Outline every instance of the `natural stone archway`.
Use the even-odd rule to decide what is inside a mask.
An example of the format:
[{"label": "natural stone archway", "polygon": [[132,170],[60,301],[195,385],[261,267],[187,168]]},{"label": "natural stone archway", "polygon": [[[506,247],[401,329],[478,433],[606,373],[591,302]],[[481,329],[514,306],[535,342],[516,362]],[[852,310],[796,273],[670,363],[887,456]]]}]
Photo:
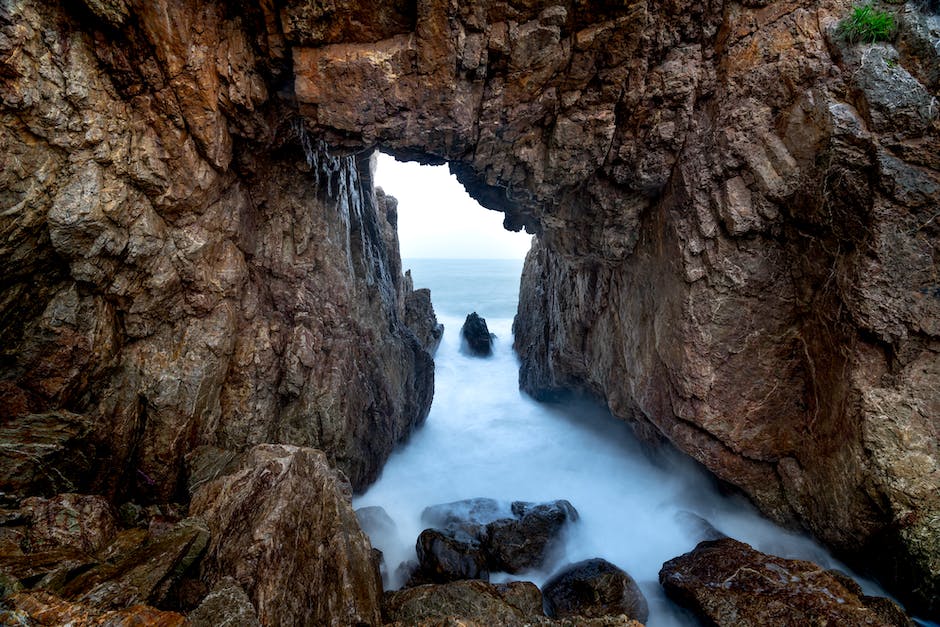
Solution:
[{"label": "natural stone archway", "polygon": [[937,445],[940,378],[935,207],[940,197],[938,146],[936,52],[928,50],[924,16],[905,8],[899,55],[891,47],[849,48],[832,37],[837,19],[850,9],[847,2],[637,3],[605,11],[579,3],[419,3],[415,29],[388,28],[377,41],[361,43],[294,33],[295,90],[303,115],[334,142],[379,143],[394,150],[444,159],[478,201],[505,212],[507,228],[525,226],[540,236],[527,261],[516,333],[523,388],[539,398],[577,389],[605,399],[615,414],[633,421],[647,437],[665,437],[751,496],[768,515],[782,522],[802,524],[846,556],[864,554],[925,612],[937,612],[940,535],[940,453]]},{"label": "natural stone archway", "polygon": [[527,260],[516,332],[523,388],[540,398],[571,389],[597,396],[649,438],[664,437],[751,496],[774,519],[805,526],[846,556],[864,557],[921,611],[937,615],[940,549],[940,425],[940,306],[937,259],[940,133],[937,120],[938,61],[929,25],[913,8],[906,8],[897,47],[848,48],[828,35],[850,2],[606,2],[404,0],[367,7],[300,0],[200,4],[98,0],[61,8],[23,0],[2,8],[3,198],[2,391],[7,417],[66,409],[91,421],[121,476],[102,466],[92,480],[111,490],[173,494],[183,455],[201,443],[236,448],[267,441],[320,446],[362,487],[373,477],[390,449],[428,410],[430,362],[400,317],[409,289],[401,277],[393,236],[394,210],[372,194],[364,158],[376,145],[421,161],[446,162],[481,204],[506,212],[506,227],[537,232],[539,243]]}]

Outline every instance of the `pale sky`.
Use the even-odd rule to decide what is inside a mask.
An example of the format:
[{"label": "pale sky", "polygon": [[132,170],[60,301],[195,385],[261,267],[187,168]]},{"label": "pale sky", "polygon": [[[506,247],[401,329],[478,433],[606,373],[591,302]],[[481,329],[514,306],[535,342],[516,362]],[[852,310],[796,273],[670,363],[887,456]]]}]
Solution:
[{"label": "pale sky", "polygon": [[485,258],[523,258],[530,248],[531,236],[523,231],[515,233],[502,228],[503,214],[485,209],[469,196],[454,176],[449,173],[447,166],[425,166],[410,162],[399,162],[387,155],[379,153],[374,183],[388,194],[398,199],[398,229],[402,258],[480,259]]}]

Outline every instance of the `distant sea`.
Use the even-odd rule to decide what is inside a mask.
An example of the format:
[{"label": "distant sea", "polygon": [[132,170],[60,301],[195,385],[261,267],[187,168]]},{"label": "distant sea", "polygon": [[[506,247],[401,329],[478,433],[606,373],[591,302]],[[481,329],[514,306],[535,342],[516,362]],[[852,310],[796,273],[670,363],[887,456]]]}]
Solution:
[{"label": "distant sea", "polygon": [[515,316],[518,298],[520,277],[523,265],[523,259],[403,259],[403,268],[411,270],[415,288],[430,288],[432,301],[438,317],[463,319],[468,313],[475,311],[486,319],[511,319]]}]

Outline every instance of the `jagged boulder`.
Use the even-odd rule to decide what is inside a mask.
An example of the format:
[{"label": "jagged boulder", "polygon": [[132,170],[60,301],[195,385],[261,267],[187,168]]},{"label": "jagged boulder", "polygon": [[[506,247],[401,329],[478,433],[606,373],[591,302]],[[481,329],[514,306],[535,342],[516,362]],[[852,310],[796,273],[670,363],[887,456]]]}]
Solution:
[{"label": "jagged boulder", "polygon": [[421,532],[417,544],[419,567],[412,576],[411,584],[430,582],[441,583],[460,579],[475,578],[488,579],[489,573],[498,571],[515,573],[543,565],[556,547],[565,525],[578,519],[577,511],[566,499],[537,504],[518,501],[507,505],[492,499],[478,498],[432,506],[424,510],[421,520],[434,527]]},{"label": "jagged boulder", "polygon": [[471,312],[467,317],[461,331],[461,335],[470,354],[481,356],[488,356],[492,354],[493,346],[495,335],[489,332],[485,319],[479,316],[476,312]]},{"label": "jagged boulder", "polygon": [[103,497],[95,495],[61,494],[51,498],[34,497],[23,500],[21,507],[24,517],[29,523],[25,536],[25,542],[31,553],[58,547],[71,547],[92,554],[103,548],[117,532],[117,526],[114,514],[110,505]]},{"label": "jagged boulder", "polygon": [[612,615],[624,615],[641,622],[647,622],[649,611],[647,601],[634,580],[623,570],[601,558],[594,558],[569,565],[546,582],[542,589],[547,614],[554,617],[571,617],[580,616],[597,618]]},{"label": "jagged boulder", "polygon": [[367,536],[361,531],[351,505],[351,488],[343,475],[331,467],[324,453],[314,449],[283,445],[258,445],[245,454],[236,470],[200,486],[192,498],[191,513],[204,517],[213,533],[203,567],[204,578],[211,586],[231,575],[247,593],[263,624],[375,624],[379,622],[381,582]]},{"label": "jagged boulder", "polygon": [[896,604],[887,599],[865,596],[855,582],[840,573],[826,570],[811,562],[785,559],[757,551],[748,545],[730,538],[700,542],[692,551],[665,563],[659,573],[659,579],[668,596],[679,604],[690,609],[706,623],[722,627],[758,627],[768,625],[830,625],[851,626],[876,625],[915,627],[913,623]]}]

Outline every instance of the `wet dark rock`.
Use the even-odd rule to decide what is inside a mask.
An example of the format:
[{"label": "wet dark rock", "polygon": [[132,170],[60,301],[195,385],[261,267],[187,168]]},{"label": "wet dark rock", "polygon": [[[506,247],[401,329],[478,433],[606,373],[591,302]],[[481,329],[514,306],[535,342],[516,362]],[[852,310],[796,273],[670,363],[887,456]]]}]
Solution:
[{"label": "wet dark rock", "polygon": [[489,332],[485,319],[481,317],[475,312],[468,315],[461,330],[461,334],[466,343],[469,353],[480,356],[488,356],[492,354],[492,347],[495,336]]},{"label": "wet dark rock", "polygon": [[842,626],[889,625],[913,627],[914,623],[891,600],[864,596],[857,584],[842,574],[826,570],[811,562],[785,559],[756,551],[748,545],[730,538],[701,542],[690,552],[666,562],[660,571],[659,579],[668,596],[681,605],[688,608],[708,624],[720,626],[809,625],[838,625]]},{"label": "wet dark rock", "polygon": [[646,622],[649,613],[647,601],[634,580],[623,570],[603,559],[595,558],[569,565],[549,580],[542,588],[546,611],[549,616],[558,617],[598,617],[623,614],[641,622]]},{"label": "wet dark rock", "polygon": [[404,322],[415,334],[422,347],[433,356],[436,351],[444,334],[444,326],[438,322],[432,305],[430,289],[423,288],[406,293],[404,300]]},{"label": "wet dark rock", "polygon": [[89,416],[63,411],[44,414],[30,414],[17,419],[0,423],[0,490],[20,496],[33,495],[51,496],[58,493],[81,491],[90,481],[89,473],[95,458],[95,448],[92,438],[94,422]]},{"label": "wet dark rock", "polygon": [[[465,579],[489,579],[486,557],[479,536],[475,536],[456,530],[425,529],[419,536],[416,545],[419,563],[421,564],[420,575],[428,580],[439,583]],[[479,531],[483,532],[484,528],[480,526]]]},{"label": "wet dark rock", "polygon": [[485,547],[490,570],[514,573],[543,564],[557,544],[561,531],[567,523],[578,521],[578,515],[573,506],[566,500],[560,500],[549,503],[537,504],[517,502],[512,503],[512,511],[516,518],[497,520],[486,526]]},{"label": "wet dark rock", "polygon": [[285,445],[257,445],[244,454],[236,471],[202,485],[193,496],[190,512],[205,518],[213,536],[202,567],[203,580],[212,587],[226,577],[234,577],[247,593],[263,624],[378,624],[382,584],[369,541],[360,528],[351,505],[351,487],[343,474],[332,467],[322,450]]}]

